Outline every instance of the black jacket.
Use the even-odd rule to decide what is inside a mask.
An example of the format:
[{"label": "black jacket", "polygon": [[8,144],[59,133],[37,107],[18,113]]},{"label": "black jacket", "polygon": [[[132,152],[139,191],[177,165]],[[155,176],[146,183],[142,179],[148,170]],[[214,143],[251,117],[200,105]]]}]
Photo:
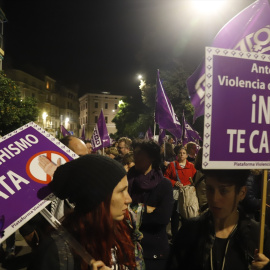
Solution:
[{"label": "black jacket", "polygon": [[[206,270],[211,269],[210,264],[210,251],[213,246],[215,238],[215,234],[213,221],[211,213],[208,211],[200,217],[188,220],[180,229],[172,249],[172,251],[167,269],[174,270],[178,269],[193,270]],[[259,230],[259,223],[251,219],[244,214],[240,212],[238,226],[230,242],[226,258],[226,261],[224,269],[237,269],[232,260],[232,250],[236,251],[243,264],[243,269],[248,269],[248,266],[253,259],[255,249],[258,248]],[[270,239],[269,230],[266,228],[265,233],[264,254],[270,259]],[[270,263],[264,268],[265,269],[270,269]]]}]

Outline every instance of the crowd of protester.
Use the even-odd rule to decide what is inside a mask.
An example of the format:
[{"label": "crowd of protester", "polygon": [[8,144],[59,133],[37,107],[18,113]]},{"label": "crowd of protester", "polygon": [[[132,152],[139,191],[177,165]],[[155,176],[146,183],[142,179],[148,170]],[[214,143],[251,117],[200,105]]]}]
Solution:
[{"label": "crowd of protester", "polygon": [[[73,136],[66,136],[60,141],[78,155],[78,158],[62,165],[53,163],[44,157],[40,157],[39,166],[54,178],[48,186],[57,198],[47,208],[50,214],[62,222],[62,229],[56,230],[39,214],[20,228],[20,233],[32,249],[27,266],[29,270],[37,270],[102,269],[172,270],[201,269],[212,270],[235,269],[270,269],[270,233],[267,226],[265,226],[263,253],[258,251],[261,192],[261,171],[233,170],[202,170],[203,149],[192,141],[183,146],[180,142],[176,143],[172,137],[161,145],[152,140],[132,140],[126,137],[122,137],[110,147],[99,151],[94,151],[91,141],[83,141]],[[191,185],[195,187],[199,208],[198,217],[187,219],[179,214],[179,195],[185,187]],[[7,261],[14,257],[14,234],[7,241],[7,253],[1,252]],[[270,214],[266,212],[266,224],[270,225]]]}]

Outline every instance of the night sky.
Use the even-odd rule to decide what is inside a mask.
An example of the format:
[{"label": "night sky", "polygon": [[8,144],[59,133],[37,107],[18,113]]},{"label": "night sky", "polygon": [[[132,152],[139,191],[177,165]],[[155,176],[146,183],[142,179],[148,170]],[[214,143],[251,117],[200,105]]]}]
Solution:
[{"label": "night sky", "polygon": [[240,11],[254,1],[250,0],[227,0],[226,7],[217,12],[208,15],[199,13],[191,5],[189,0],[176,1],[140,0],[109,0],[105,1],[65,0],[40,0],[36,1],[12,0],[2,0],[0,4],[8,20],[4,26],[5,53],[4,66],[22,69],[28,71],[42,72],[61,82],[67,86],[80,85],[80,95],[89,92],[107,91],[116,94],[123,94],[128,95],[137,90],[139,83],[136,75],[140,73],[146,76],[155,74],[157,69],[166,69],[166,65],[175,58],[180,59],[187,70],[194,70],[203,58],[204,47],[209,45],[220,28],[230,19]]}]

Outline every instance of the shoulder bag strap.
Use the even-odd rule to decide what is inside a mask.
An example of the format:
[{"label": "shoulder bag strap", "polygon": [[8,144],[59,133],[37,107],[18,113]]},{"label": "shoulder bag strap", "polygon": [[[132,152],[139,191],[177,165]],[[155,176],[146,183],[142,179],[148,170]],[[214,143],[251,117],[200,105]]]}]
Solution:
[{"label": "shoulder bag strap", "polygon": [[177,180],[178,181],[181,183],[181,181],[179,177],[177,168],[176,163],[176,161],[173,162],[174,164],[176,174]]}]

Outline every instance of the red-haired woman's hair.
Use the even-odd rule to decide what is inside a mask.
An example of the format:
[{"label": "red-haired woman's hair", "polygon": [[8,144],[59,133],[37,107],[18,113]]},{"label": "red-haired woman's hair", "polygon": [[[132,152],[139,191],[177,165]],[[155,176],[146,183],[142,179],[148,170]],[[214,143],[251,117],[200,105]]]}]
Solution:
[{"label": "red-haired woman's hair", "polygon": [[[82,213],[75,211],[68,215],[64,221],[63,224],[67,229],[79,242],[95,260],[99,260],[104,261],[105,265],[110,266],[112,257],[111,254],[111,249],[117,246],[117,263],[120,265],[125,265],[129,267],[129,269],[134,269],[136,265],[135,258],[134,245],[130,237],[131,231],[125,221],[114,221],[110,214],[110,205],[111,197],[103,202],[95,209],[87,213]],[[81,265],[83,270],[88,270],[88,265],[82,261]]]}]

